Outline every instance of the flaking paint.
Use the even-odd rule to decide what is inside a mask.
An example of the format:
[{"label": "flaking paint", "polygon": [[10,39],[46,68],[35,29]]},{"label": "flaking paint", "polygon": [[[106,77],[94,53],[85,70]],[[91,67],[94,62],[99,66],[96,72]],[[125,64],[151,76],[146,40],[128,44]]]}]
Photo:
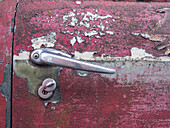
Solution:
[{"label": "flaking paint", "polygon": [[[45,108],[41,103],[41,101],[25,92],[22,93],[18,88],[17,84],[19,83],[24,85],[25,81],[21,80],[15,76],[16,83],[14,85],[16,89],[15,93],[23,95],[17,98],[14,108],[14,126],[24,127],[28,124],[24,122],[29,122],[29,127],[110,127],[168,127],[169,123],[168,95],[169,81],[150,81],[149,83],[145,83],[145,81],[136,81],[132,84],[130,84],[131,80],[126,74],[123,81],[128,81],[129,83],[122,84],[116,81],[118,79],[111,79],[95,73],[90,73],[86,76],[82,77],[79,76],[76,71],[68,69],[64,69],[60,76],[60,83],[63,96],[63,101],[57,104],[50,104]],[[39,10],[41,10],[38,16],[33,14],[38,12],[34,6],[26,5],[22,5],[27,8],[27,13],[21,8],[18,18],[17,30],[16,33],[23,32],[25,36],[16,37],[17,46],[16,44],[15,54],[18,54],[21,48],[22,48],[29,52],[32,49],[26,49],[26,44],[30,45],[30,38],[32,35],[41,36],[52,31],[56,32],[57,43],[56,43],[54,48],[64,50],[70,53],[74,53],[76,51],[80,53],[97,51],[94,56],[94,58],[99,57],[102,61],[107,61],[107,56],[118,58],[126,62],[126,57],[131,57],[131,49],[135,47],[143,50],[147,53],[153,55],[153,58],[149,57],[150,58],[145,57],[141,59],[134,59],[140,62],[136,63],[130,59],[124,66],[124,62],[116,63],[117,67],[124,68],[131,67],[130,64],[140,66],[142,60],[147,63],[152,65],[155,61],[156,65],[153,72],[161,72],[161,66],[165,67],[166,63],[157,63],[161,58],[161,54],[154,50],[152,41],[146,39],[131,35],[131,32],[144,33],[153,28],[154,24],[152,20],[157,21],[163,17],[163,16],[152,11],[165,4],[141,3],[121,3],[99,2],[83,2],[83,4],[78,5],[73,2],[66,2],[62,1],[58,2],[35,2]],[[72,27],[67,25],[71,22],[71,16],[69,21],[63,24],[62,16],[67,14],[71,11],[75,12],[78,11],[80,17],[83,11],[85,15],[87,11],[95,13],[97,9],[97,14],[111,15],[113,16],[115,25],[111,24],[111,31],[116,32],[113,36],[106,34],[101,39],[97,39],[94,37],[90,37],[91,40],[83,35],[80,35],[85,42],[81,43],[75,43],[72,47],[69,40],[74,37],[68,33],[64,34],[61,32],[64,31],[66,26],[70,32],[74,32],[76,38],[79,30],[82,34],[94,30],[94,28],[87,28],[84,26],[79,27],[79,25]],[[55,18],[53,15],[59,14],[56,19],[52,19],[50,25],[42,22],[41,16],[49,16],[48,12],[49,8],[51,11],[50,17]],[[39,17],[38,22],[36,21],[30,25],[30,19]],[[108,23],[105,22],[101,23],[105,26],[111,23],[112,18],[107,18]],[[114,62],[111,61],[112,65],[107,62],[105,64],[109,66],[114,66]],[[55,105],[56,109],[51,111],[51,106]],[[25,15],[25,19],[23,23],[22,19],[22,15]],[[22,28],[21,25],[30,27]],[[38,103],[32,106],[32,102]],[[152,76],[144,76],[143,77],[149,78]],[[148,60],[154,61],[151,64]],[[164,78],[164,76],[159,76],[160,78]],[[165,6],[169,6],[167,2]],[[139,80],[141,76],[137,76]],[[46,6],[41,6],[42,3]],[[25,110],[30,110],[33,112],[27,111]],[[95,23],[99,24],[96,20]]]},{"label": "flaking paint", "polygon": [[106,56],[104,55],[106,54],[103,54],[99,57],[94,56],[95,53],[99,53],[97,51],[85,52],[81,53],[77,51],[74,52],[73,55],[74,53],[74,58],[83,60],[92,61],[111,61],[109,62],[116,61],[126,61],[135,60],[133,61],[137,60],[135,61],[140,60],[153,61],[155,62],[160,61],[164,61],[169,62],[170,60],[170,58],[165,56],[158,57],[154,56],[153,55],[148,53],[143,49],[137,48],[138,47],[134,47],[130,49],[131,53],[131,56],[119,57],[111,57],[110,55]]},{"label": "flaking paint", "polygon": [[35,37],[31,39],[32,46],[31,44],[31,46],[35,49],[40,48],[42,44],[43,45],[46,47],[54,47],[56,42],[56,33],[54,32],[52,32],[48,34],[40,37]]}]

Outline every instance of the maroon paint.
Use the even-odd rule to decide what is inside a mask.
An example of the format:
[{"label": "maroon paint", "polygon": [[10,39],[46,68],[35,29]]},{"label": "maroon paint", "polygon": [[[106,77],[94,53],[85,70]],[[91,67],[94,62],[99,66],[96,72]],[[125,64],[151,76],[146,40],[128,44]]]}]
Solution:
[{"label": "maroon paint", "polygon": [[[152,8],[145,8],[149,5],[147,3],[139,4],[137,6],[133,3],[124,4],[124,3],[103,2],[97,3],[99,2],[89,2],[90,8],[89,8],[87,3],[81,4],[81,8],[73,2],[63,2],[59,4],[60,8],[55,6],[52,2],[41,2],[41,4],[38,2],[34,2],[34,6],[30,3],[27,4],[26,8],[28,7],[26,13],[23,8],[19,8],[20,17],[17,18],[17,25],[19,31],[16,32],[16,35],[22,35],[15,38],[17,43],[15,46],[15,54],[17,54],[21,48],[28,51],[32,50],[30,41],[33,36],[38,37],[36,36],[41,36],[54,31],[56,32],[57,44],[56,48],[63,49],[67,50],[69,52],[73,52],[76,50],[81,52],[88,51],[99,51],[99,55],[104,53],[113,56],[130,56],[130,48],[133,47],[143,48],[147,50],[145,51],[156,56],[164,55],[164,51],[159,52],[154,48],[159,42],[152,43],[154,42],[145,39],[140,36],[135,36],[130,33],[135,32],[145,33],[155,26],[158,21],[163,18],[163,14],[157,13],[156,10],[160,8],[160,6],[166,5],[162,3],[158,4],[151,3]],[[70,44],[70,39],[73,37],[69,34],[63,34],[62,31],[65,31],[63,26],[60,26],[60,24],[63,24],[61,19],[62,19],[63,14],[67,14],[68,12],[72,12],[72,8],[76,9],[79,13],[89,11],[94,13],[93,8],[98,9],[98,13],[102,15],[106,15],[111,14],[115,18],[119,16],[121,18],[116,20],[114,24],[112,23],[112,19],[110,19],[108,24],[103,23],[105,26],[110,27],[110,30],[116,33],[112,36],[106,36],[102,37],[104,44],[101,41],[101,44],[97,43],[96,45],[95,41],[99,41],[101,40],[94,37],[89,42],[87,37],[81,37],[85,40],[87,40],[86,43],[82,43],[80,44],[76,43],[73,47]],[[77,29],[77,31],[91,31],[83,26],[77,26],[73,28],[71,27],[65,27],[69,30],[73,30],[73,33]],[[45,18],[50,16],[57,20],[53,21],[50,21],[50,26],[48,25],[49,23],[44,23],[47,19]],[[48,12],[51,8],[51,13],[49,16]],[[23,3],[20,3],[20,7],[21,7]],[[78,18],[82,18],[81,16],[77,16]],[[99,21],[95,21],[98,25]],[[25,27],[29,26],[29,30]],[[129,10],[125,10],[126,7]],[[94,22],[91,21],[91,25]],[[57,14],[60,16],[55,16]],[[76,36],[75,34],[72,36]],[[85,8],[86,9],[80,9]]]},{"label": "maroon paint", "polygon": [[[26,80],[20,79],[14,74],[13,78],[14,82],[13,96],[13,127],[55,127],[59,128],[70,127],[136,127],[169,127],[169,122],[164,120],[170,118],[169,109],[159,109],[161,108],[155,105],[160,102],[161,96],[159,98],[153,89],[160,89],[159,83],[152,82],[148,84],[137,82],[132,84],[124,85],[117,82],[117,80],[112,80],[102,77],[98,74],[91,74],[85,77],[80,77],[74,70],[64,69],[60,75],[60,85],[62,93],[62,102],[55,104],[50,104],[46,107],[44,107],[43,103],[39,98],[34,96],[27,91],[26,84]],[[32,50],[30,41],[33,36],[41,36],[51,32],[56,32],[57,34],[58,45],[55,47],[69,52],[80,51],[80,52],[87,51],[100,51],[99,55],[105,53],[114,56],[125,56],[130,55],[130,48],[135,47],[144,48],[149,53],[159,56],[162,54],[153,49],[154,43],[139,36],[131,35],[131,32],[138,32],[143,33],[148,31],[155,26],[155,22],[163,18],[163,14],[159,14],[154,11],[157,9],[169,5],[169,3],[143,3],[139,4],[135,3],[123,3],[101,2],[84,2],[80,5],[75,4],[75,2],[64,2],[60,1],[56,2],[47,2],[43,1],[25,2],[21,1],[19,5],[16,24],[16,34],[14,48],[17,55],[21,49],[29,51]],[[85,44],[81,43],[80,46],[77,42],[72,48],[70,42],[71,36],[68,34],[63,34],[57,30],[64,30],[64,28],[58,25],[63,24],[61,19],[64,13],[72,11],[73,8],[79,11],[91,11],[95,8],[99,9],[99,13],[104,15],[111,14],[116,16],[121,16],[121,19],[117,20],[114,26],[115,35],[103,37],[104,44],[96,44],[93,42],[97,39],[93,38],[89,43]],[[48,16],[48,10],[51,10],[51,15],[55,15],[58,13],[60,17],[56,21],[51,23],[51,26],[43,26],[43,16]],[[87,29],[83,27],[78,27],[79,30],[86,31]],[[168,86],[166,81],[164,87]],[[39,22],[34,21],[36,18]],[[86,37],[82,37],[83,39],[87,39]],[[144,41],[146,45],[142,45]],[[167,96],[164,100],[168,100]],[[111,46],[115,46],[112,49]],[[165,91],[164,93],[168,95]]]},{"label": "maroon paint", "polygon": [[[11,58],[12,42],[12,32],[11,32],[13,25],[12,19],[14,15],[14,9],[16,2],[16,0],[7,0],[0,2],[0,86],[3,82],[4,78],[4,69],[5,65],[11,62]],[[1,128],[5,128],[6,122],[5,113],[6,115],[6,99],[0,94],[0,126]]]}]

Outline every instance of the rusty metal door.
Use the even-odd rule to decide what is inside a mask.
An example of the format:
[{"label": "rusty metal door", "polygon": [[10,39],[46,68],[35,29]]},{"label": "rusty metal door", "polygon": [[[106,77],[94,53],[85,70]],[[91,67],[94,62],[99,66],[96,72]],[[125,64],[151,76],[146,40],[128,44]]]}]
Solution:
[{"label": "rusty metal door", "polygon": [[[170,103],[169,98],[170,94],[169,90],[170,82],[170,47],[169,43],[170,25],[169,19],[170,9],[170,3],[136,3],[110,2],[102,1],[98,2],[90,1],[86,1],[82,2],[78,1],[31,1],[27,2],[23,1],[19,2],[15,19],[15,29],[13,51],[13,65],[12,88],[12,127],[16,128],[25,127],[37,127],[66,128],[95,127],[99,128],[118,127],[169,127],[170,123]],[[72,58],[116,70],[116,72],[112,74],[83,71],[58,66],[40,65],[35,64],[30,57],[32,50],[49,48],[56,49],[72,56]],[[53,79],[56,83],[56,87],[49,99],[42,99],[38,92],[44,81],[47,78]]]}]

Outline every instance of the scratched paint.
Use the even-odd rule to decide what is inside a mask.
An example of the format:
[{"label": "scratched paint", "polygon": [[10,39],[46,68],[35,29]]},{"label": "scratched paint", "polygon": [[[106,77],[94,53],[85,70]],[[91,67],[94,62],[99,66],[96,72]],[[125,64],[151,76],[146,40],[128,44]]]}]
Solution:
[{"label": "scratched paint", "polygon": [[0,60],[0,64],[4,63],[3,62],[3,60]]},{"label": "scratched paint", "polygon": [[[62,104],[57,104],[57,108],[58,107],[63,104],[67,104],[69,110],[69,114],[74,113],[76,111],[85,109],[86,113],[96,113],[94,107],[88,105],[82,106],[81,105],[77,108],[76,106],[79,102],[83,103],[85,102],[80,102],[81,100],[79,92],[77,89],[73,91],[73,87],[76,86],[76,88],[85,88],[86,91],[82,91],[85,93],[90,91],[91,89],[94,90],[94,88],[100,89],[104,88],[106,89],[105,96],[106,94],[105,100],[111,102],[110,100],[113,96],[110,97],[106,95],[114,94],[112,88],[110,93],[110,86],[106,81],[114,82],[116,78],[116,81],[120,84],[114,84],[114,88],[127,88],[134,96],[134,91],[139,90],[139,95],[143,95],[143,93],[148,93],[154,96],[160,92],[155,92],[152,87],[161,89],[160,82],[164,81],[164,88],[162,94],[166,94],[169,92],[167,91],[168,85],[165,83],[169,83],[169,66],[170,66],[169,62],[157,62],[137,61],[115,61],[117,62],[112,62],[94,63],[113,68],[123,68],[116,73],[117,74],[111,75],[102,74],[95,76],[102,79],[106,79],[102,86],[98,87],[100,85],[98,82],[102,82],[97,79],[94,78],[96,77],[91,73],[87,75],[87,73],[77,72],[79,76],[82,76],[88,80],[87,84],[79,85],[83,79],[79,78],[77,80],[76,74],[72,72],[68,71],[62,72],[62,81],[61,86],[65,86],[64,90],[66,89],[70,94],[66,96],[66,92],[62,94],[64,95]],[[145,110],[143,114],[147,114],[147,111],[151,110],[154,111],[164,110],[165,111],[169,108],[165,105],[168,101],[168,97],[165,95],[161,96],[156,96],[153,101],[151,100],[148,102],[149,97],[145,96],[140,99],[130,96],[126,91],[121,93],[122,98],[125,100],[130,98],[129,104],[131,104],[131,108],[128,108],[129,113],[123,115],[119,114],[119,117],[121,117],[121,121],[123,120],[125,121],[129,116],[133,117],[134,115],[138,120],[141,116],[140,110]],[[27,73],[31,76],[36,77],[35,74],[30,73],[31,68],[27,71],[23,71],[27,69],[22,63],[22,66],[17,66],[20,68],[14,68],[16,73],[21,75],[20,77]],[[95,102],[89,100],[91,99],[84,97],[82,101],[91,102],[94,106],[94,102],[99,104],[103,98],[102,99],[97,92],[89,97],[93,99],[94,95]],[[105,104],[102,109],[104,115],[100,115],[100,120],[97,122],[93,121],[93,123],[101,123],[105,118],[104,114],[109,115],[105,110],[109,104],[107,102],[105,107]],[[121,104],[114,103],[117,109],[122,108]],[[138,104],[138,100],[142,100],[144,104]],[[37,77],[34,81],[34,88],[37,83]],[[58,120],[63,119],[62,117],[56,115]],[[65,77],[70,74],[74,75],[70,78]],[[70,99],[70,95],[72,94],[70,102],[65,99]],[[87,120],[91,118],[89,116],[85,116]],[[153,85],[151,85],[150,81],[154,81]],[[152,106],[147,106],[148,103],[152,104]],[[69,121],[72,120],[65,115]],[[32,80],[28,76],[27,78],[29,83],[29,79]],[[64,121],[65,123],[69,126],[69,123]],[[120,126],[128,125],[125,123]],[[54,68],[49,70],[51,71],[55,70]],[[35,69],[34,72],[39,73]],[[154,102],[157,102],[156,106],[155,106]],[[43,69],[43,72],[48,72]],[[166,119],[161,121],[166,122]],[[105,103],[103,100],[101,104]],[[60,125],[58,121],[57,120],[57,124]],[[110,109],[107,111],[111,111],[111,107]],[[88,111],[89,108],[92,111]],[[19,72],[15,69],[20,70]],[[55,111],[60,111],[58,110],[52,110]],[[72,81],[74,83],[69,83]],[[165,100],[160,100],[163,98]],[[90,123],[85,121],[85,123]],[[17,64],[21,64],[21,62]],[[134,86],[134,88],[130,88]],[[152,91],[148,91],[151,89]],[[118,95],[115,91],[116,95]],[[118,119],[115,120],[119,121]],[[92,78],[92,82],[91,79],[89,79]],[[120,113],[120,111],[117,112]],[[48,117],[48,115],[45,116]],[[161,66],[161,71],[160,69]],[[56,73],[51,73],[54,74]],[[114,124],[109,124],[112,125]]]},{"label": "scratched paint", "polygon": [[[168,114],[166,114],[160,119],[156,114],[161,115],[160,111],[165,111],[165,113],[168,111],[168,106],[165,104],[168,103],[168,88],[169,80],[165,81],[160,79],[164,77],[163,76],[156,82],[152,83],[143,81],[138,81],[140,77],[138,77],[138,80],[134,83],[127,82],[123,84],[118,83],[112,84],[118,80],[114,80],[110,81],[108,78],[102,77],[102,78],[98,75],[90,74],[83,79],[77,78],[76,74],[72,77],[72,81],[70,82],[65,75],[69,73],[73,75],[73,72],[68,72],[64,73],[63,71],[63,76],[65,76],[61,84],[66,86],[61,89],[67,89],[67,91],[73,94],[71,99],[68,104],[67,102],[69,113],[73,113],[77,115],[73,118],[77,121],[74,125],[83,127],[85,124],[98,126],[100,123],[104,127],[110,127],[108,126],[114,127],[115,125],[120,127],[135,126],[139,126],[135,124],[138,122],[145,123],[140,126],[146,126],[151,125],[155,127],[159,125],[160,126],[168,126],[169,121],[168,120]],[[78,97],[85,96],[80,92],[82,88],[84,93],[88,94],[88,97],[83,97],[83,101]],[[152,113],[154,119],[148,124],[148,117]],[[100,117],[97,121],[92,118],[88,115],[86,115],[88,113],[94,117]],[[155,67],[156,70],[159,70],[159,64],[161,64],[160,66],[166,65],[159,63],[155,63],[158,67]],[[63,98],[67,98],[71,94],[63,94]],[[88,104],[82,104],[77,107],[76,106],[79,102],[84,103],[88,102]],[[81,116],[83,108],[84,110],[85,108],[86,114],[82,115]],[[77,120],[82,118],[83,125]],[[118,97],[119,100],[114,102],[113,99]],[[126,62],[131,64],[132,66],[135,62]],[[73,88],[76,88],[75,94],[74,95]],[[147,76],[142,76],[144,78],[151,77]],[[141,63],[143,62],[136,63],[136,66]],[[154,62],[150,65],[154,67]],[[104,95],[100,96],[103,91]],[[107,126],[104,122],[106,121],[107,121]],[[123,90],[121,93],[119,89]],[[124,78],[126,82],[126,77],[124,77]],[[99,103],[101,107],[98,107]],[[129,106],[124,104],[129,104]],[[94,104],[98,104],[97,106]],[[159,119],[159,123],[157,122]],[[119,123],[123,121],[123,123]],[[80,83],[83,82],[84,84]],[[82,116],[79,118],[77,117]],[[127,123],[132,122],[129,124]],[[77,90],[79,88],[80,90]],[[120,65],[122,64],[117,64]],[[135,120],[134,118],[135,115]]]}]

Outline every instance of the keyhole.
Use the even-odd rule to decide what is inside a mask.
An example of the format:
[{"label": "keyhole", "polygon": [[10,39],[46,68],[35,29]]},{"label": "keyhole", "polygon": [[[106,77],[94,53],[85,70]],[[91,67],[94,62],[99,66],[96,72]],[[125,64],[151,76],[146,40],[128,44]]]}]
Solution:
[{"label": "keyhole", "polygon": [[42,94],[47,95],[48,92],[44,90],[43,89]]}]

